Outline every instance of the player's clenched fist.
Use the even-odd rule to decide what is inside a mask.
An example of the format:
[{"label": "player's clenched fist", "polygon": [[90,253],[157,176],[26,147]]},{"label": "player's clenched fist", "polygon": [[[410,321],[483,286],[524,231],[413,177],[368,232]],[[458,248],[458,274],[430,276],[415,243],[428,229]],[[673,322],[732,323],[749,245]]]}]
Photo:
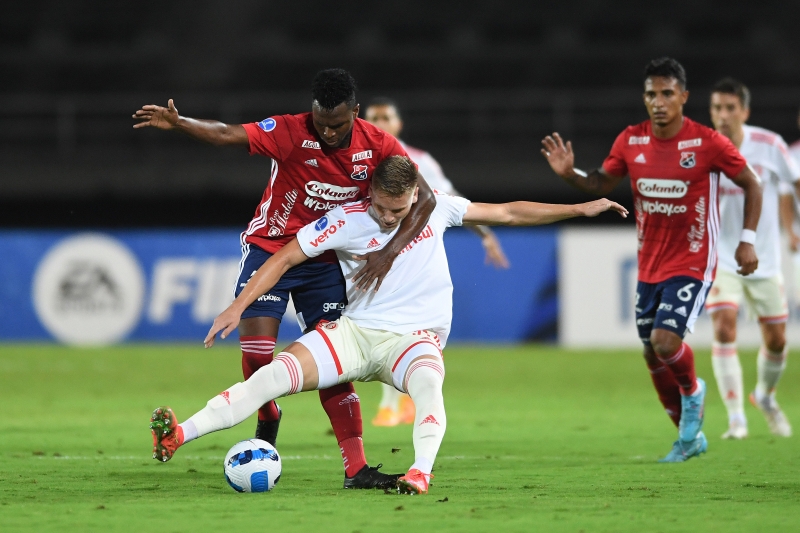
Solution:
[{"label": "player's clenched fist", "polygon": [[736,272],[742,275],[745,276],[754,273],[758,266],[758,259],[753,245],[745,242],[740,242],[735,252],[735,259],[740,268]]},{"label": "player's clenched fist", "polygon": [[179,115],[172,99],[169,99],[167,108],[154,105],[145,105],[139,110],[131,117],[140,121],[132,127],[134,128],[153,127],[164,130],[172,129],[177,123],[179,119]]}]

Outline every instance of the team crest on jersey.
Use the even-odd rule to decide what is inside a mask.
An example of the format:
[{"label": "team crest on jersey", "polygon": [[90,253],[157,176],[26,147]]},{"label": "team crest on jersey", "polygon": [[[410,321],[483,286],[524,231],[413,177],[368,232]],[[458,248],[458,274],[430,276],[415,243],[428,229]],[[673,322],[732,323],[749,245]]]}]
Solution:
[{"label": "team crest on jersey", "polygon": [[315,141],[308,140],[304,140],[301,146],[303,148],[317,149],[317,150],[321,149],[320,147],[320,143]]},{"label": "team crest on jersey", "polygon": [[366,180],[368,176],[367,174],[368,166],[364,165],[353,165],[353,171],[351,174],[351,178],[355,180],[360,181]]},{"label": "team crest on jersey", "polygon": [[272,118],[268,118],[256,124],[259,128],[266,132],[270,132],[275,129],[276,125],[276,121]]},{"label": "team crest on jersey", "polygon": [[364,151],[354,154],[352,157],[352,162],[355,162],[366,159],[371,159],[372,157],[372,150],[366,150],[368,151]]},{"label": "team crest on jersey", "polygon": [[687,169],[695,167],[696,163],[695,156],[695,152],[681,152],[681,157],[679,162],[680,166]]}]

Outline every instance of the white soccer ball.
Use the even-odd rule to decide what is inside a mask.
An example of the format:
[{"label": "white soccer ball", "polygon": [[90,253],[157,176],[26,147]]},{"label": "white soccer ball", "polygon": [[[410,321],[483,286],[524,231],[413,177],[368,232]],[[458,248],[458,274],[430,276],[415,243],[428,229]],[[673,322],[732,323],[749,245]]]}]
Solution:
[{"label": "white soccer ball", "polygon": [[281,459],[277,451],[272,445],[265,441],[257,439],[250,439],[238,443],[231,448],[225,457],[224,466],[224,471],[227,482],[235,490],[239,492],[265,492],[271,490],[280,479],[282,468]]}]

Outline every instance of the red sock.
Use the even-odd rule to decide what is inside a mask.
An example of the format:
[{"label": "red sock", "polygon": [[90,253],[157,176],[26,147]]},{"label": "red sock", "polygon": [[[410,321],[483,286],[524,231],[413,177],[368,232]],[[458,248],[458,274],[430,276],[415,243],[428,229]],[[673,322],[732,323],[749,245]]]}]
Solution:
[{"label": "red sock", "polygon": [[[272,362],[275,346],[276,339],[274,337],[262,336],[240,336],[240,343],[242,354],[242,369],[244,378],[247,379],[260,368]],[[259,420],[273,421],[279,419],[279,414],[274,401],[270,401],[258,410],[258,416]]]},{"label": "red sock", "polygon": [[662,363],[669,367],[680,388],[681,395],[689,395],[695,392],[697,386],[693,352],[687,343],[682,343],[681,347],[673,354],[665,357],[659,357]]},{"label": "red sock", "polygon": [[367,464],[365,457],[362,440],[362,420],[359,397],[355,392],[352,383],[345,383],[319,391],[321,403],[329,418],[341,451],[346,475],[352,477]]},{"label": "red sock", "polygon": [[679,385],[671,371],[666,365],[660,363],[655,367],[648,365],[652,380],[661,402],[666,412],[677,428],[679,424],[681,413],[681,397]]}]

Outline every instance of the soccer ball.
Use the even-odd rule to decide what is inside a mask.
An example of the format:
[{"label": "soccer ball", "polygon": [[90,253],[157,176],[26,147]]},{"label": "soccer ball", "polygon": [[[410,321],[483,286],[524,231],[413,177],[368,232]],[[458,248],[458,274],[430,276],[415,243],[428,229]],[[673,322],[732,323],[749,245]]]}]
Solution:
[{"label": "soccer ball", "polygon": [[224,474],[229,485],[238,492],[265,492],[271,490],[279,481],[282,469],[281,459],[277,451],[272,445],[265,441],[257,439],[250,439],[238,443],[231,448],[225,457],[224,466]]}]

